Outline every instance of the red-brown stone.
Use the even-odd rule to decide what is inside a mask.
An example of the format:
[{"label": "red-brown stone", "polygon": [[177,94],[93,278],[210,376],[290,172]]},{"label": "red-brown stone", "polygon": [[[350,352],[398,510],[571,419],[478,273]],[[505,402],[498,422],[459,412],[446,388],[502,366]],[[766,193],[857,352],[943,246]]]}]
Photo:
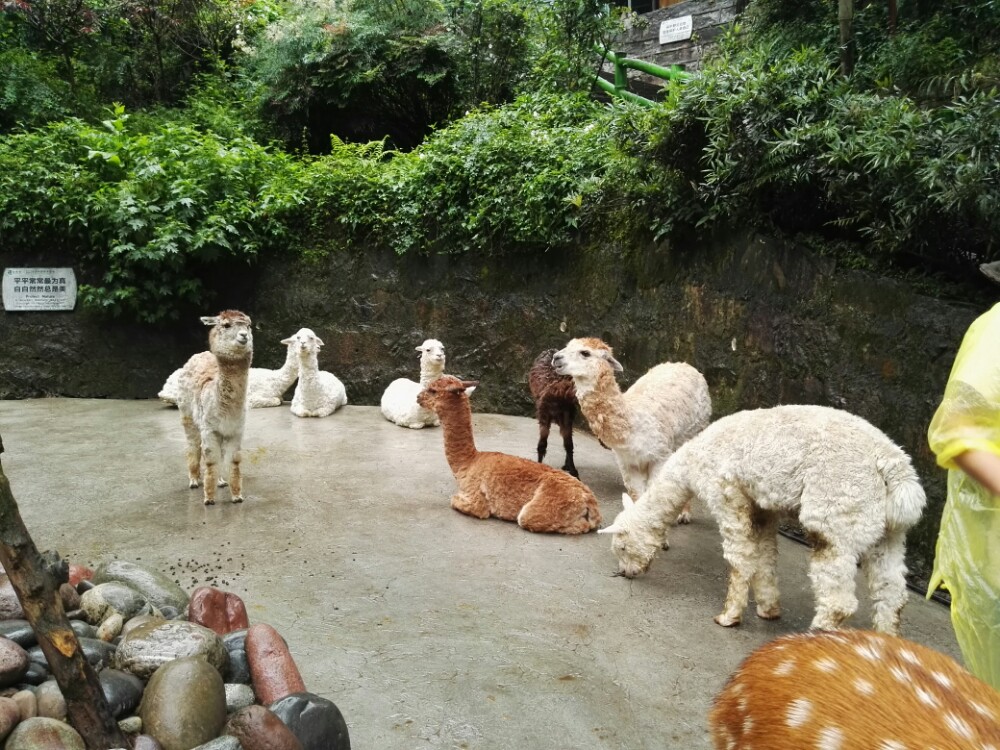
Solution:
[{"label": "red-brown stone", "polygon": [[302,745],[293,732],[271,711],[260,705],[252,705],[233,713],[228,720],[224,733],[236,737],[244,750],[303,750]]},{"label": "red-brown stone", "polygon": [[75,587],[81,580],[92,580],[94,573],[94,571],[88,567],[82,565],[70,564],[69,567],[69,584]]},{"label": "red-brown stone", "polygon": [[193,592],[189,605],[189,620],[208,628],[220,635],[224,635],[237,630],[248,628],[249,622],[245,606],[239,596],[213,587],[200,587]]},{"label": "red-brown stone", "polygon": [[245,644],[245,650],[255,693],[262,704],[268,705],[292,693],[305,692],[306,688],[299,671],[284,640],[272,626],[265,624],[256,624],[248,629]]}]

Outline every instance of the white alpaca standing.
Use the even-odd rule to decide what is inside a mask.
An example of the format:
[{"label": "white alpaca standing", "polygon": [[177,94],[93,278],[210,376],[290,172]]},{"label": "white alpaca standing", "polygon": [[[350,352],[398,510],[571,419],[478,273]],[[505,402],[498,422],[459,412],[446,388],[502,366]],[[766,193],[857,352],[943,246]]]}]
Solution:
[{"label": "white alpaca standing", "polygon": [[823,406],[792,405],[742,412],[720,419],[677,450],[662,468],[638,502],[624,496],[625,509],[603,533],[611,533],[621,573],[631,578],[647,570],[659,546],[666,548],[666,527],[693,496],[705,500],[720,529],[724,556],[731,569],[725,608],[714,620],[723,627],[739,624],[752,586],[759,616],[770,620],[780,615],[776,570],[778,522],[783,518],[796,519],[811,537],[813,548],[808,570],[817,605],[812,628],[837,629],[856,611],[855,574],[859,559],[867,579],[873,604],[873,629],[897,635],[901,609],[907,601],[904,560],[906,531],[920,519],[926,497],[907,454],[872,424],[850,413]]},{"label": "white alpaca standing", "polygon": [[381,399],[381,412],[386,419],[400,426],[417,429],[427,426],[439,426],[440,420],[433,411],[421,407],[417,402],[417,396],[429,383],[435,380],[443,374],[446,360],[443,343],[435,339],[428,339],[415,349],[420,353],[420,382],[415,382],[406,378],[399,378],[391,382],[384,392]]},{"label": "white alpaca standing", "polygon": [[197,488],[202,478],[202,465],[204,465],[204,505],[215,504],[216,485],[225,486],[226,480],[218,474],[218,463],[228,468],[232,503],[242,502],[241,445],[245,425],[247,381],[253,350],[253,343],[250,318],[240,311],[227,310],[214,317],[201,317],[202,323],[213,327],[209,333],[209,351],[193,355],[182,369],[178,381],[178,405],[187,440],[187,457],[190,489]]},{"label": "white alpaca standing", "polygon": [[291,337],[281,341],[296,353],[298,364],[298,381],[291,404],[291,412],[300,417],[323,417],[327,416],[346,404],[348,400],[345,387],[341,381],[331,373],[319,370],[318,361],[318,353],[324,342],[310,329],[304,327]]},{"label": "white alpaca standing", "polygon": [[[552,363],[557,373],[572,376],[580,409],[596,437],[614,453],[627,491],[634,501],[641,496],[652,477],[677,448],[702,430],[710,422],[712,406],[707,383],[700,371],[685,363],[663,363],[652,368],[622,394],[614,375],[623,369],[606,343],[596,338],[573,339],[553,356]],[[690,521],[690,509],[686,508],[677,518],[678,524]]]},{"label": "white alpaca standing", "polygon": [[[250,368],[248,379],[247,408],[259,408],[280,406],[284,394],[296,380],[298,373],[298,355],[290,345],[286,350],[286,359],[281,368],[274,370],[263,368]],[[170,404],[176,404],[179,397],[180,376],[184,368],[178,368],[169,376],[158,394],[159,399]]]}]

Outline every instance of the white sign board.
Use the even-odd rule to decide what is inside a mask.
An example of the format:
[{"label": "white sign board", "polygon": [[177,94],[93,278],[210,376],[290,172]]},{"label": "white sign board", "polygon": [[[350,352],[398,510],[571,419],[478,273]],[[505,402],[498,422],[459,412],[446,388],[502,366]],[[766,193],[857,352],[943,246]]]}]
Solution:
[{"label": "white sign board", "polygon": [[659,44],[663,45],[674,42],[687,40],[691,38],[693,30],[693,17],[689,15],[661,21],[659,32]]},{"label": "white sign board", "polygon": [[76,303],[77,285],[73,268],[8,268],[4,271],[2,283],[2,295],[3,305],[6,311],[36,311],[73,310]]}]

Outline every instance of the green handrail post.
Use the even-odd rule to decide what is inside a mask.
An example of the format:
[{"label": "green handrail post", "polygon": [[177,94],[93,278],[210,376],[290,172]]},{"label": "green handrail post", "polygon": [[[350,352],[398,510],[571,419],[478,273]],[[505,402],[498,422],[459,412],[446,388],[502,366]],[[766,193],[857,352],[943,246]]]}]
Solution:
[{"label": "green handrail post", "polygon": [[682,82],[689,79],[691,75],[676,65],[666,68],[646,61],[623,57],[606,48],[597,47],[597,51],[614,66],[614,83],[604,80],[599,74],[595,75],[595,82],[598,87],[611,95],[646,106],[653,106],[655,102],[628,91],[628,83],[627,70],[631,68],[655,77],[663,79],[668,82],[678,81]]}]

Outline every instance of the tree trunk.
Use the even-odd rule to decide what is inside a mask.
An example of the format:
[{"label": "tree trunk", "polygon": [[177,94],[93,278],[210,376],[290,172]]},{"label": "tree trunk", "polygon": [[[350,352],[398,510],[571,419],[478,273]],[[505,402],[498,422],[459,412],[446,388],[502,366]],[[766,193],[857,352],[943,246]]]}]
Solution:
[{"label": "tree trunk", "polygon": [[845,76],[851,75],[854,67],[855,47],[853,32],[854,0],[838,0],[839,4],[838,16],[840,31],[841,63],[841,73]]},{"label": "tree trunk", "polygon": [[[19,599],[26,618],[33,628],[37,639],[66,701],[69,720],[81,736],[89,750],[131,747],[119,727],[106,700],[96,673],[85,658],[76,636],[65,615],[57,587],[68,579],[68,565],[54,553],[39,553],[22,520],[8,480],[0,464],[0,559]],[[4,451],[0,438],[0,454]]]},{"label": "tree trunk", "polygon": [[897,0],[888,0],[888,30],[890,35],[894,35],[896,31],[898,11],[897,4]]}]

